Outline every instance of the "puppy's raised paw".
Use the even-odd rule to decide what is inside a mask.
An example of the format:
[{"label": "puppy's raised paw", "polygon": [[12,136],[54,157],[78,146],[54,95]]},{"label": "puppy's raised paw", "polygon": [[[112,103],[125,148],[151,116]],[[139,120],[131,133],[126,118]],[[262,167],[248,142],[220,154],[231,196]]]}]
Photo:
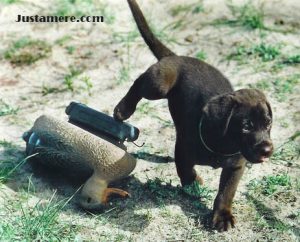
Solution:
[{"label": "puppy's raised paw", "polygon": [[115,106],[113,117],[117,120],[122,121],[128,119],[134,112],[136,108],[136,107],[131,105],[125,104],[125,101],[123,100],[122,99],[116,107]]},{"label": "puppy's raised paw", "polygon": [[228,231],[229,229],[234,227],[236,222],[235,218],[230,211],[226,209],[221,209],[223,210],[218,210],[214,211],[213,218],[212,222],[214,229],[218,230],[219,232]]}]

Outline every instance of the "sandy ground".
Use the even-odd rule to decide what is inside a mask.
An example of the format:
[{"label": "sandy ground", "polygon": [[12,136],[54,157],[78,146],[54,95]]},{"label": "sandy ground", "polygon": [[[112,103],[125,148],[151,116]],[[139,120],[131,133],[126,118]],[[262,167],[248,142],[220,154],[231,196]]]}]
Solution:
[{"label": "sandy ground", "polygon": [[[47,42],[52,47],[49,56],[29,65],[15,66],[4,58],[0,59],[0,100],[18,109],[17,113],[0,117],[0,139],[13,143],[16,147],[12,154],[0,153],[2,159],[10,158],[16,161],[22,158],[25,145],[21,138],[23,132],[29,129],[38,116],[46,113],[66,120],[64,109],[72,100],[82,102],[94,108],[111,114],[118,101],[126,92],[136,77],[156,61],[138,34],[126,1],[98,1],[97,4],[104,2],[114,19],[113,23],[65,23],[61,24],[39,23],[15,23],[16,15],[46,14],[56,8],[55,1],[28,1],[12,4],[0,3],[0,49],[1,57],[14,41],[25,36]],[[198,209],[193,205],[193,200],[182,195],[164,198],[163,206],[153,198],[153,192],[146,189],[145,182],[158,178],[166,182],[172,181],[173,191],[179,183],[174,162],[164,163],[160,161],[171,160],[174,155],[175,130],[165,100],[150,102],[143,100],[139,105],[138,111],[128,120],[142,131],[137,143],[146,143],[141,149],[130,143],[126,144],[130,153],[147,153],[144,159],[138,159],[138,165],[124,187],[132,193],[132,198],[125,201],[113,201],[111,205],[113,209],[103,215],[92,216],[79,210],[73,201],[61,211],[60,220],[70,222],[79,228],[75,236],[76,240],[95,241],[225,241],[299,241],[299,219],[289,219],[289,214],[299,211],[299,187],[293,190],[296,201],[280,203],[268,198],[262,198],[262,202],[274,212],[274,217],[288,225],[290,229],[281,231],[271,226],[259,227],[258,222],[258,213],[246,194],[248,181],[268,175],[286,172],[292,177],[299,178],[299,159],[291,166],[270,162],[247,169],[240,184],[235,200],[234,211],[238,221],[237,227],[227,233],[220,234],[208,228],[203,221],[211,212],[213,198],[208,201],[206,209]],[[207,62],[215,66],[225,74],[237,89],[256,83],[262,79],[271,80],[293,74],[300,74],[299,65],[291,66],[272,72],[266,66],[258,67],[257,60],[250,60],[248,64],[240,65],[235,61],[227,61],[226,58],[239,43],[259,43],[262,37],[259,30],[246,30],[242,27],[212,24],[216,19],[233,18],[224,0],[203,1],[203,11],[199,13],[184,12],[172,17],[172,9],[181,4],[199,3],[195,1],[139,1],[139,2],[147,18],[158,33],[162,33],[162,40],[176,52],[181,55],[195,56],[199,50],[205,51]],[[282,43],[282,52],[299,51],[300,45],[299,33],[300,3],[292,0],[286,1],[271,0],[263,2],[266,24],[273,27],[276,21],[284,21],[283,29],[293,29],[289,32],[266,31],[263,38],[266,43],[274,44]],[[11,181],[2,186],[5,196],[2,201],[17,199],[31,182],[35,191],[30,193],[30,205],[41,199],[47,201],[56,189],[59,198],[63,199],[73,194],[77,186],[69,183],[59,176],[55,182],[36,173],[26,163]],[[274,112],[274,121],[272,137],[277,148],[299,129],[300,106],[299,83],[284,102],[277,100],[271,91],[266,91]],[[70,66],[82,70],[81,74],[74,79],[74,91],[55,92],[43,95],[43,87],[62,88],[65,75],[70,72]],[[220,171],[205,167],[197,167],[207,186],[214,190],[213,197],[216,193]],[[175,29],[167,28],[162,32],[163,27],[182,19],[182,25]],[[129,67],[129,79],[124,81],[119,80],[124,68]],[[89,93],[81,79],[89,76],[92,85]],[[161,185],[158,189],[168,194],[168,185]],[[67,41],[60,45],[56,42],[67,36]],[[68,53],[66,46],[74,46],[74,52]],[[127,33],[134,33],[134,37],[126,41]],[[233,1],[238,5],[243,1]]]}]

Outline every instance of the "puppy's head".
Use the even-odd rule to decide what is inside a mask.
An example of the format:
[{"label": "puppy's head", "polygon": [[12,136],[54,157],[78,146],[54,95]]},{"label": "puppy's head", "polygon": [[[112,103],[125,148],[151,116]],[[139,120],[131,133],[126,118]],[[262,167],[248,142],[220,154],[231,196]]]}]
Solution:
[{"label": "puppy's head", "polygon": [[207,103],[203,110],[206,117],[211,123],[222,135],[230,138],[240,150],[243,156],[249,161],[253,163],[260,163],[266,161],[271,155],[273,151],[273,145],[270,137],[270,133],[272,122],[272,110],[264,94],[260,91],[256,89],[242,89],[231,93],[220,95],[213,98]]}]

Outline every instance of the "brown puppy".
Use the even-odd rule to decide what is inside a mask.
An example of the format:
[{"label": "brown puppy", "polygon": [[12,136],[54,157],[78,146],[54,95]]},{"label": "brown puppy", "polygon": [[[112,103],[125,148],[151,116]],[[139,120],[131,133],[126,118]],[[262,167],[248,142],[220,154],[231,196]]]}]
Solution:
[{"label": "brown puppy", "polygon": [[125,120],[133,114],[139,101],[143,98],[154,100],[167,98],[170,112],[174,121],[177,135],[176,139],[175,156],[177,171],[183,186],[189,185],[196,181],[202,181],[193,168],[195,164],[208,165],[216,168],[223,167],[218,194],[214,202],[213,215],[213,226],[220,231],[227,230],[236,223],[231,211],[232,201],[247,160],[253,163],[261,163],[271,156],[273,147],[270,137],[270,132],[272,121],[272,113],[271,108],[263,93],[255,89],[242,89],[234,92],[230,83],[218,70],[206,63],[190,57],[178,56],[161,43],[152,33],[135,0],[127,0],[141,34],[145,41],[159,61],[153,65],[136,80],[128,92],[115,108],[114,117],[119,120]]}]

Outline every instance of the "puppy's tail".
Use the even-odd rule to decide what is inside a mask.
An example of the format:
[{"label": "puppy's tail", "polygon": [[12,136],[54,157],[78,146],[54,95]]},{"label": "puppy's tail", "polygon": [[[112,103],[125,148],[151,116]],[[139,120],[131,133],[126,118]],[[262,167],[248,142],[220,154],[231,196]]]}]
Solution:
[{"label": "puppy's tail", "polygon": [[164,57],[168,56],[177,55],[169,49],[156,38],[148,25],[146,20],[143,14],[136,1],[134,0],[127,0],[134,18],[140,32],[144,40],[149,47],[150,49],[158,60],[162,59]]}]

